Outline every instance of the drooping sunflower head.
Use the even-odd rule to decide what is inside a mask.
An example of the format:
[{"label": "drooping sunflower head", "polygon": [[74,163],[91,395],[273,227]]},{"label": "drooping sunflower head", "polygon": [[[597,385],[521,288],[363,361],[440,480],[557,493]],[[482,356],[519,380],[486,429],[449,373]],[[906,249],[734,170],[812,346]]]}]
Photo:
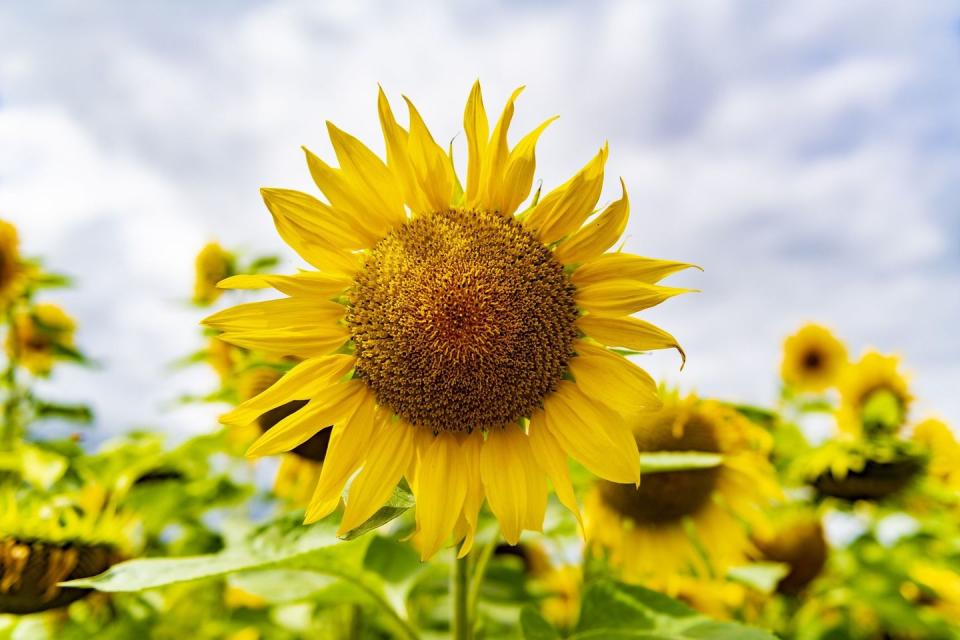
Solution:
[{"label": "drooping sunflower head", "polygon": [[598,207],[608,153],[605,145],[572,179],[542,197],[529,198],[535,170],[535,144],[552,118],[511,146],[507,135],[519,90],[510,97],[499,120],[490,128],[478,83],[471,92],[464,115],[467,152],[466,181],[457,178],[452,155],[435,142],[413,104],[407,99],[409,125],[401,127],[382,91],[377,104],[386,147],[385,162],[353,136],[327,125],[339,169],[307,151],[307,165],[327,202],[294,190],[263,189],[264,199],[282,238],[316,269],[289,276],[236,275],[221,284],[237,288],[275,288],[288,297],[234,307],[206,319],[226,342],[267,353],[298,356],[303,361],[268,389],[223,417],[226,424],[250,424],[271,409],[301,403],[253,444],[250,455],[272,454],[296,448],[319,432],[327,432],[330,448],[306,517],[310,522],[335,510],[347,480],[353,478],[340,530],[350,530],[374,513],[404,476],[417,497],[415,544],[427,558],[452,536],[468,552],[484,499],[500,521],[505,538],[515,544],[522,530],[541,528],[549,477],[562,503],[578,510],[566,467],[568,455],[610,481],[637,483],[640,457],[626,417],[658,407],[657,387],[646,373],[609,347],[638,351],[680,347],[670,334],[632,315],[685,290],[658,285],[663,278],[690,265],[609,251],[625,229],[629,205],[625,190],[607,207]]},{"label": "drooping sunflower head", "polygon": [[811,322],[786,339],[781,367],[781,376],[785,384],[800,391],[821,392],[834,385],[844,367],[848,364],[847,351],[845,345],[827,328]]},{"label": "drooping sunflower head", "polygon": [[847,436],[829,441],[798,457],[792,465],[792,473],[800,481],[810,484],[822,498],[835,498],[849,502],[864,501],[880,501],[900,492],[907,488],[926,466],[927,457],[923,447],[915,442],[886,436],[865,440]]},{"label": "drooping sunflower head", "polygon": [[7,354],[35,375],[44,376],[49,374],[57,360],[72,357],[76,324],[73,319],[56,304],[42,303],[20,312],[14,317],[13,326],[7,336]]},{"label": "drooping sunflower head", "polygon": [[634,433],[641,453],[698,452],[722,455],[721,463],[713,467],[651,473],[645,474],[640,486],[599,480],[588,498],[587,538],[608,555],[612,564],[620,567],[626,580],[648,580],[690,571],[703,575],[711,570],[718,571],[746,558],[754,549],[750,541],[750,527],[764,527],[763,509],[780,495],[776,477],[768,458],[770,443],[768,435],[735,411],[714,401],[668,398],[663,410],[637,421]]},{"label": "drooping sunflower head", "polygon": [[195,304],[206,306],[211,304],[219,298],[222,292],[216,285],[234,273],[236,259],[234,255],[215,242],[210,242],[203,247],[195,258],[195,275],[193,300]]},{"label": "drooping sunflower head", "polygon": [[907,379],[899,369],[899,360],[896,356],[884,355],[872,350],[863,355],[858,362],[845,369],[838,385],[842,396],[838,419],[841,430],[853,435],[870,437],[882,434],[894,434],[905,424],[912,399]]},{"label": "drooping sunflower head", "polygon": [[754,541],[766,561],[786,564],[789,572],[777,583],[777,590],[781,593],[795,595],[799,593],[820,574],[826,563],[829,550],[820,518],[815,512],[795,509],[781,513],[771,519],[774,523],[770,529],[755,536]]},{"label": "drooping sunflower head", "polygon": [[8,222],[0,220],[0,309],[5,309],[21,292],[25,283],[27,271],[21,257],[19,247],[19,237],[16,227]]}]

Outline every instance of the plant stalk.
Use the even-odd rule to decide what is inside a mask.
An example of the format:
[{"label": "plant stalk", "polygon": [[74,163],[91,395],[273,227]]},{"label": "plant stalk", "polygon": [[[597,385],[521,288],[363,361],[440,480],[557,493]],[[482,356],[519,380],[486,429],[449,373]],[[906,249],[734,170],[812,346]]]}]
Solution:
[{"label": "plant stalk", "polygon": [[457,551],[454,547],[452,575],[451,596],[453,605],[452,626],[452,637],[456,640],[472,640],[473,632],[472,622],[469,605],[469,569],[470,559],[469,555],[462,558],[456,558]]}]

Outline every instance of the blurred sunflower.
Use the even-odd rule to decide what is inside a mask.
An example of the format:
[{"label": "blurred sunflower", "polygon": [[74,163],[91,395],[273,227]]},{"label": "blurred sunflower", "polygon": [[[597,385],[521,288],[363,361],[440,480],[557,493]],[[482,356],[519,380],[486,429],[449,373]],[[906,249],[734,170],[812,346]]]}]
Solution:
[{"label": "blurred sunflower", "polygon": [[870,439],[848,437],[829,441],[797,458],[792,467],[792,472],[800,481],[812,485],[822,497],[826,496],[851,501],[865,500],[874,501],[884,499],[905,489],[924,468],[926,462],[923,447],[916,443],[887,436]]},{"label": "blurred sunflower", "polygon": [[781,377],[787,385],[800,391],[821,392],[834,385],[841,371],[848,363],[846,346],[828,329],[818,324],[809,323],[785,340],[781,369]]},{"label": "blurred sunflower", "polygon": [[216,301],[222,295],[222,290],[217,288],[217,284],[234,273],[235,265],[235,256],[216,242],[212,242],[205,245],[197,255],[195,261],[195,275],[193,301],[197,304],[206,306]]},{"label": "blurred sunflower", "polygon": [[381,90],[378,107],[387,150],[386,164],[357,139],[327,124],[339,169],[306,151],[308,169],[330,204],[301,192],[266,188],[262,194],[282,238],[318,270],[287,276],[236,275],[221,285],[234,288],[275,288],[290,297],[240,305],[209,317],[205,324],[224,331],[220,339],[240,346],[304,359],[276,384],[223,417],[225,424],[249,424],[265,412],[295,400],[307,403],[261,436],[247,453],[260,456],[291,450],[331,424],[329,452],[306,515],[311,523],[336,509],[347,480],[353,478],[340,529],[343,533],[366,521],[383,503],[404,475],[417,498],[415,543],[424,559],[431,556],[451,537],[463,541],[460,554],[470,551],[482,502],[486,499],[507,541],[516,544],[522,530],[542,528],[549,476],[562,503],[578,510],[567,468],[568,455],[613,482],[639,483],[639,455],[624,414],[660,406],[656,386],[647,373],[607,347],[641,350],[678,347],[673,336],[631,315],[686,290],[659,286],[659,280],[690,265],[607,251],[625,230],[629,208],[626,193],[594,217],[603,182],[606,146],[572,179],[518,212],[531,192],[535,164],[534,145],[552,117],[509,148],[506,137],[519,90],[512,95],[491,133],[478,83],[469,96],[464,119],[468,152],[466,183],[462,187],[449,156],[435,141],[409,99],[409,128],[401,128]]},{"label": "blurred sunflower", "polygon": [[960,445],[949,426],[941,420],[931,418],[921,422],[914,427],[912,438],[928,450],[930,457],[927,472],[933,477],[941,481],[947,486],[954,489],[960,489]]},{"label": "blurred sunflower", "polygon": [[796,595],[802,592],[822,571],[826,564],[829,550],[821,521],[818,515],[811,511],[795,508],[770,519],[775,522],[768,530],[760,532],[754,537],[754,541],[766,561],[786,564],[789,572],[777,583],[777,589],[780,593]]},{"label": "blurred sunflower", "polygon": [[730,619],[751,620],[757,618],[763,603],[763,594],[743,584],[729,580],[683,575],[676,575],[669,578],[664,589],[674,597],[695,609],[715,619],[726,620]]},{"label": "blurred sunflower", "polygon": [[6,309],[12,301],[19,296],[26,282],[27,270],[21,258],[19,247],[19,237],[16,227],[8,222],[0,220],[0,309]]},{"label": "blurred sunflower", "polygon": [[856,436],[862,434],[869,436],[884,433],[893,434],[905,423],[912,398],[907,380],[900,371],[898,358],[871,351],[863,355],[859,361],[845,369],[838,382],[841,398],[838,420],[841,430]]},{"label": "blurred sunflower", "polygon": [[0,613],[26,614],[62,607],[91,593],[87,590],[59,587],[57,583],[98,575],[129,553],[134,522],[131,516],[112,505],[106,492],[93,484],[73,495],[63,495],[50,498],[6,487],[0,488]]},{"label": "blurred sunflower", "polygon": [[624,579],[631,581],[661,581],[690,570],[699,575],[722,575],[728,567],[742,562],[757,551],[750,539],[750,529],[761,530],[767,526],[763,512],[780,493],[774,470],[768,460],[769,435],[734,410],[715,401],[681,400],[674,396],[667,399],[662,411],[634,422],[634,433],[641,452],[704,452],[722,455],[722,462],[717,467],[646,474],[639,488],[631,484],[599,481],[588,496],[586,503],[586,533],[589,543],[608,553],[611,564],[621,567]]},{"label": "blurred sunflower", "polygon": [[6,346],[8,355],[35,375],[44,376],[49,374],[56,360],[65,358],[72,359],[74,352],[74,334],[76,326],[74,320],[57,305],[47,303],[43,303],[21,311],[14,318],[13,325],[8,332]]}]

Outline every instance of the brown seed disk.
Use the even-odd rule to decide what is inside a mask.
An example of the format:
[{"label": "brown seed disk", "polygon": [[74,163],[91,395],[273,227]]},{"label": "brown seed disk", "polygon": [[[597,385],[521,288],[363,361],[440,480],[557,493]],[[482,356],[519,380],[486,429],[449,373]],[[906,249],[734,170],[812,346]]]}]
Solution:
[{"label": "brown seed disk", "polygon": [[[656,524],[672,522],[697,512],[710,500],[716,486],[719,468],[702,469],[644,474],[639,490],[633,484],[623,484],[601,481],[599,487],[601,497],[608,506],[627,518],[642,524]],[[712,421],[708,422],[695,413],[686,418],[681,431],[674,430],[679,416],[675,411],[664,411],[636,434],[640,452],[685,451],[720,452]]]},{"label": "brown seed disk", "polygon": [[347,320],[357,350],[357,375],[365,379],[382,403],[414,425],[426,426],[438,432],[498,428],[532,412],[563,376],[576,334],[574,288],[553,253],[512,218],[497,213],[454,209],[417,217],[390,233],[373,248],[350,293]]}]

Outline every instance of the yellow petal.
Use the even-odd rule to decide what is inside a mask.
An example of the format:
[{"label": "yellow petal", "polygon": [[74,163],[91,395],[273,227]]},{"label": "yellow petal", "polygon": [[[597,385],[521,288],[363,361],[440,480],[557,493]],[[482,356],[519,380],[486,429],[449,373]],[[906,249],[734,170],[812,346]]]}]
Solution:
[{"label": "yellow petal", "polygon": [[558,246],[554,253],[555,258],[564,264],[576,264],[604,253],[621,237],[625,229],[629,215],[629,202],[625,186],[621,178],[622,197],[610,205],[599,215]]},{"label": "yellow petal", "polygon": [[379,426],[383,424],[385,415],[377,411],[373,393],[368,392],[354,415],[347,421],[342,421],[333,425],[326,456],[322,466],[319,480],[305,514],[305,523],[309,524],[325,517],[334,511],[339,504],[345,484],[360,466],[370,448],[374,443],[372,438]]},{"label": "yellow petal", "polygon": [[553,484],[555,492],[560,502],[574,514],[582,530],[583,523],[577,499],[570,479],[568,465],[568,457],[556,439],[547,429],[544,411],[538,410],[531,416],[528,435],[534,457],[540,467],[548,476]]},{"label": "yellow petal", "polygon": [[345,511],[337,533],[341,535],[365,522],[385,503],[409,465],[414,453],[412,432],[415,428],[401,420],[391,420],[382,424],[373,438],[373,443],[367,454],[363,467],[350,486]]},{"label": "yellow petal", "polygon": [[463,521],[463,542],[457,557],[465,557],[472,548],[479,521],[479,511],[482,505],[484,498],[483,484],[480,472],[480,455],[484,442],[482,432],[474,431],[462,439],[461,446],[463,457],[463,468],[461,472],[466,477],[467,487],[461,517]]},{"label": "yellow petal", "polygon": [[409,99],[403,98],[407,101],[410,123],[410,130],[408,140],[408,154],[416,177],[421,190],[425,195],[431,211],[441,211],[450,207],[454,189],[455,179],[445,152],[434,140],[417,110]]},{"label": "yellow petal", "polygon": [[223,333],[217,337],[224,342],[252,350],[260,350],[274,355],[310,358],[328,355],[340,348],[351,336],[345,325],[339,324],[326,324],[316,326],[308,332],[273,329],[241,331]]},{"label": "yellow petal", "polygon": [[356,359],[353,355],[339,354],[304,360],[285,374],[282,378],[260,394],[242,403],[229,412],[220,417],[221,423],[240,426],[249,424],[256,420],[260,415],[292,400],[307,400],[325,388],[339,381],[355,366]]},{"label": "yellow petal", "polygon": [[416,511],[417,532],[413,540],[421,555],[421,560],[425,561],[434,555],[449,537],[460,514],[467,488],[467,480],[463,473],[465,463],[463,453],[455,435],[450,433],[441,433],[435,437],[423,453],[417,474]]},{"label": "yellow petal", "polygon": [[605,163],[608,155],[608,148],[606,143],[598,154],[571,179],[545,196],[529,213],[524,223],[527,228],[535,231],[539,239],[547,245],[555,242],[579,229],[588,216],[594,211],[602,189]]},{"label": "yellow petal", "polygon": [[632,350],[643,351],[672,348],[677,349],[685,364],[685,353],[679,343],[672,335],[650,323],[637,318],[627,317],[611,317],[587,315],[580,317],[577,321],[578,327],[588,336],[607,346],[614,347],[620,347]]},{"label": "yellow petal", "polygon": [[492,208],[506,215],[512,215],[530,193],[536,166],[535,153],[536,142],[542,133],[557,117],[553,117],[547,120],[523,138],[510,153],[501,183],[496,194],[492,194]]},{"label": "yellow petal", "polygon": [[341,383],[335,383],[313,398],[306,406],[280,421],[273,427],[261,435],[249,448],[246,455],[252,457],[276,454],[294,449],[324,428],[349,418],[358,408],[365,397],[367,388],[364,382],[357,379]]},{"label": "yellow petal", "polygon": [[569,372],[574,376],[577,387],[587,395],[625,415],[633,415],[639,411],[659,409],[662,405],[655,381],[642,369],[624,357],[612,352],[605,348],[582,341],[577,341],[574,347],[578,354],[568,362]]},{"label": "yellow petal", "polygon": [[546,506],[546,481],[532,454],[530,443],[525,433],[515,425],[508,425],[502,430],[490,430],[480,453],[480,471],[489,507],[499,520],[504,538],[510,544],[517,544],[523,529],[541,530]]},{"label": "yellow petal", "polygon": [[308,330],[318,325],[335,323],[345,315],[346,310],[344,306],[331,301],[291,297],[264,301],[239,304],[211,315],[202,321],[203,325],[226,331],[240,331],[268,329]]},{"label": "yellow petal", "polygon": [[572,276],[572,282],[579,287],[611,280],[633,280],[650,284],[655,284],[670,274],[690,268],[700,268],[695,265],[686,263],[654,259],[625,253],[612,253],[601,255],[586,261],[575,270]]},{"label": "yellow petal", "polygon": [[394,175],[380,158],[356,138],[341,130],[331,123],[327,122],[329,136],[342,171],[354,188],[363,190],[370,203],[375,206],[378,215],[386,218],[390,225],[401,225],[407,219],[403,206],[403,197]]},{"label": "yellow petal", "polygon": [[586,311],[600,315],[625,316],[655,306],[672,297],[680,294],[693,292],[696,290],[655,285],[632,280],[609,280],[577,287],[575,298],[578,305]]},{"label": "yellow petal", "polygon": [[617,483],[639,483],[640,467],[639,453],[634,442],[632,448],[620,448],[609,436],[606,429],[600,424],[604,417],[599,404],[588,397],[570,381],[561,381],[556,391],[544,400],[545,423],[549,431],[557,440],[570,457],[578,461],[597,476]]},{"label": "yellow petal", "polygon": [[369,247],[378,240],[378,236],[369,234],[351,225],[348,214],[336,210],[308,194],[293,190],[273,188],[262,188],[260,192],[269,211],[275,216],[286,220],[325,240],[336,247],[348,250],[359,249]]},{"label": "yellow petal", "polygon": [[273,215],[274,224],[279,234],[286,244],[292,248],[305,260],[315,268],[326,273],[346,276],[352,278],[362,267],[362,257],[358,254],[352,253],[335,247],[320,236],[306,229],[287,219]]},{"label": "yellow petal", "polygon": [[398,125],[385,94],[381,88],[378,94],[378,111],[387,151],[387,162],[388,166],[395,176],[402,189],[404,199],[411,210],[417,214],[422,214],[430,211],[430,205],[421,189],[409,157],[408,146],[409,137],[407,131]]},{"label": "yellow petal", "polygon": [[482,209],[497,210],[497,195],[500,191],[509,155],[507,132],[514,113],[514,102],[524,88],[520,87],[513,92],[508,100],[492,134],[483,156],[476,195],[472,200],[468,200],[468,206]]},{"label": "yellow petal", "polygon": [[378,197],[369,192],[363,184],[342,171],[332,167],[303,146],[309,171],[315,182],[327,198],[334,209],[341,213],[342,220],[359,236],[364,240],[366,246],[371,246],[386,234],[392,226],[390,213],[383,211]]},{"label": "yellow petal", "polygon": [[273,288],[289,296],[328,298],[343,293],[352,283],[352,279],[338,275],[332,275],[313,271],[303,272],[293,275],[272,275],[242,274],[229,277],[217,283],[218,288],[227,289],[256,289]]},{"label": "yellow petal", "polygon": [[480,84],[478,79],[474,84],[469,95],[464,115],[464,125],[467,141],[468,155],[467,182],[465,195],[468,202],[473,202],[476,198],[479,185],[483,159],[487,148],[489,132],[488,120],[483,103]]}]

